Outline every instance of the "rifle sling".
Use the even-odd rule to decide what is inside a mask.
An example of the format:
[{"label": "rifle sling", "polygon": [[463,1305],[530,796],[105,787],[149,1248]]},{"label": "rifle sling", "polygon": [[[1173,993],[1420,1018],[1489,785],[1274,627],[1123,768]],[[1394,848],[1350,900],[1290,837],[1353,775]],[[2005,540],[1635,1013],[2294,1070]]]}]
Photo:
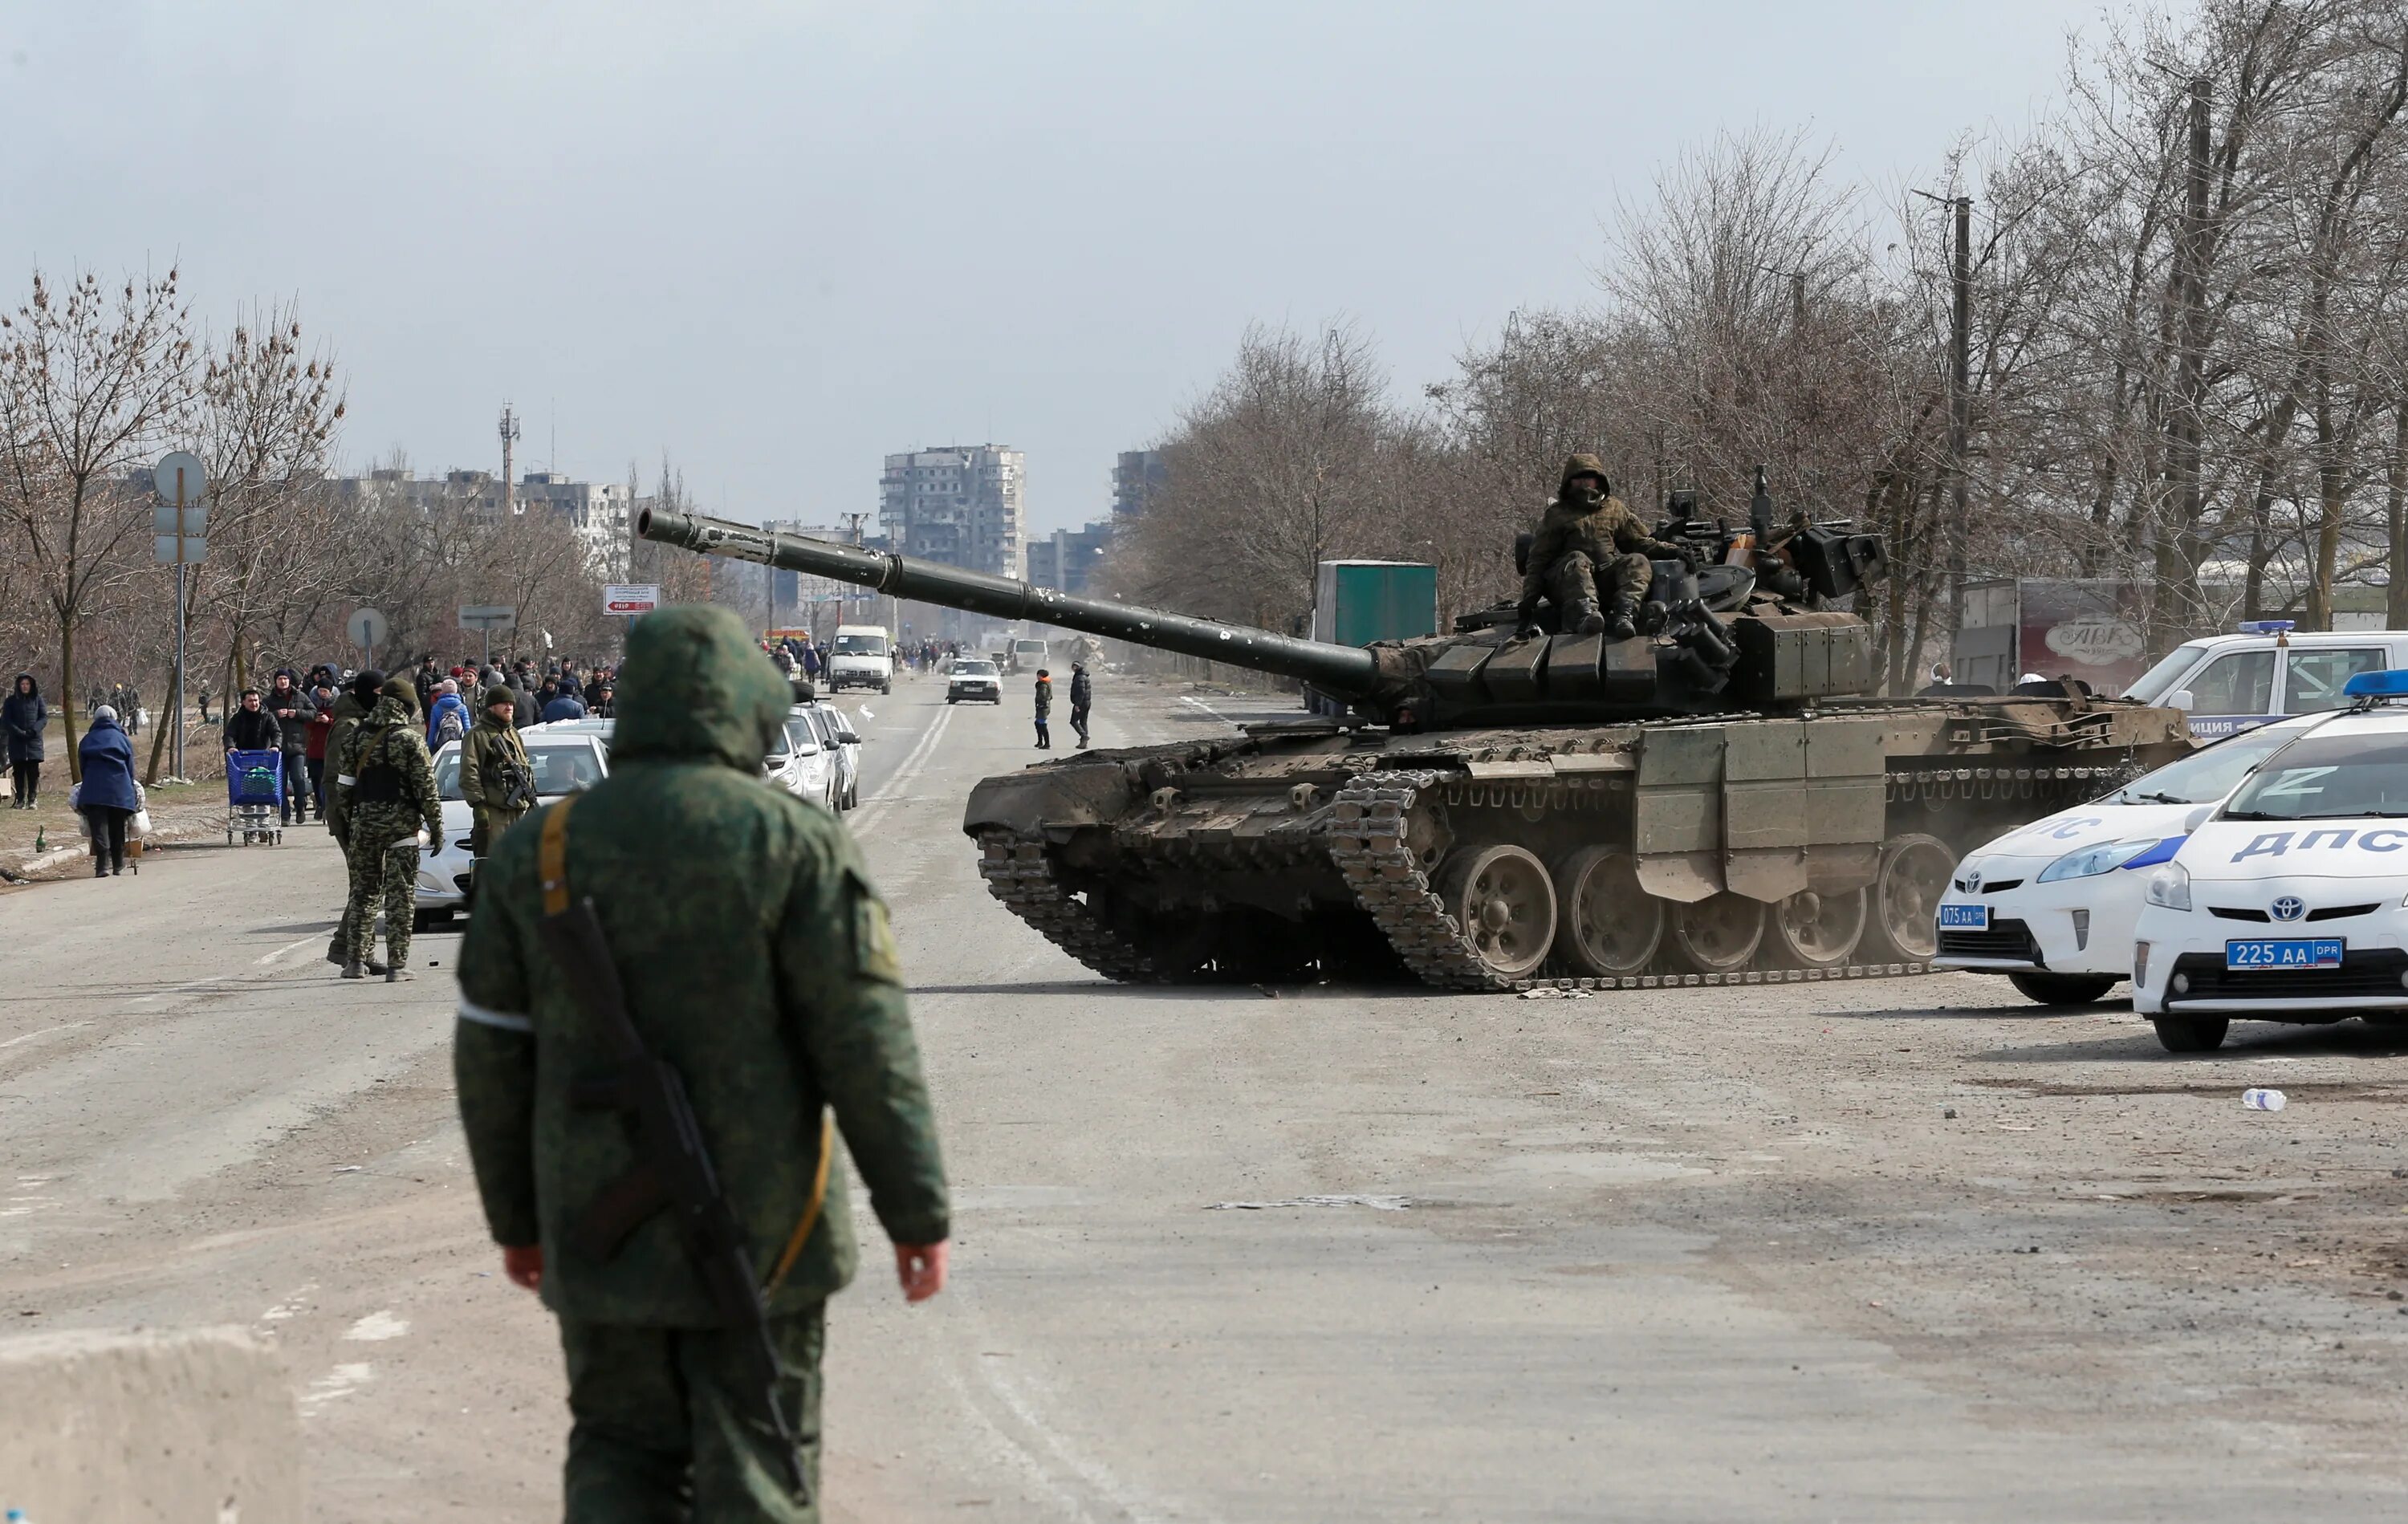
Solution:
[{"label": "rifle sling", "polygon": [[[833,1115],[823,1106],[817,1163],[811,1190],[799,1219],[764,1289],[765,1303],[782,1286],[823,1213],[830,1177],[835,1132]],[[546,916],[561,915],[568,909],[569,894],[566,856],[568,816],[579,796],[572,793],[557,802],[547,814],[538,843],[538,870]],[[617,1187],[589,1212],[588,1225],[599,1226],[603,1206],[612,1202],[619,1192]],[[613,1240],[614,1246],[625,1236],[624,1230]]]}]

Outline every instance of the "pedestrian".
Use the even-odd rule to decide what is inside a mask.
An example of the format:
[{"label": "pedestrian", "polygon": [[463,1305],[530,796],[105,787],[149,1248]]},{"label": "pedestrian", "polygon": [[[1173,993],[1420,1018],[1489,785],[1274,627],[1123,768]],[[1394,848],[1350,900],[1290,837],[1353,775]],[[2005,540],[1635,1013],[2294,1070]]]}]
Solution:
[{"label": "pedestrian", "polygon": [[210,690],[205,681],[199,688],[198,692],[199,719],[203,726],[213,722],[209,714]]},{"label": "pedestrian", "polygon": [[[945,1284],[950,1227],[947,1184],[888,919],[852,839],[834,816],[758,782],[759,763],[785,723],[789,691],[729,609],[681,605],[644,617],[629,631],[611,775],[589,790],[550,805],[495,845],[460,956],[454,1071],[464,1129],[483,1207],[509,1280],[540,1295],[561,1322],[572,1423],[564,1479],[567,1519],[815,1519],[825,1302],[850,1280],[857,1254],[842,1170],[830,1168],[838,1132],[889,1239],[906,1301],[924,1302]],[[724,1311],[685,1252],[673,1210],[599,1247],[587,1207],[611,1192],[629,1158],[625,1120],[571,1102],[580,1079],[626,1061],[559,973],[539,927],[572,905],[590,906],[624,990],[628,1018],[649,1057],[681,1079],[745,1256],[765,1274],[760,1324]],[[779,1367],[774,1428],[743,1380],[744,1351],[764,1327]],[[810,1496],[785,1479],[799,1469]]]},{"label": "pedestrian", "polygon": [[225,751],[281,751],[280,729],[276,719],[263,707],[261,691],[254,687],[246,687],[240,691],[239,709],[226,717],[222,732]]},{"label": "pedestrian", "polygon": [[78,745],[80,782],[77,785],[76,807],[86,822],[96,877],[122,875],[127,821],[140,806],[135,781],[132,742],[120,727],[115,707],[105,705],[94,710],[90,727]]},{"label": "pedestrian", "polygon": [[273,675],[270,691],[264,697],[263,707],[276,719],[281,761],[280,824],[293,825],[296,819],[306,821],[308,811],[308,777],[307,758],[308,726],[313,711],[306,693],[300,689],[294,669],[283,666]]},{"label": "pedestrian", "polygon": [[1078,738],[1077,743],[1080,749],[1090,746],[1089,719],[1093,694],[1092,682],[1082,661],[1074,661],[1068,693],[1070,708],[1070,724]]},{"label": "pedestrian", "polygon": [[587,718],[587,711],[573,679],[565,679],[544,705],[540,719],[546,724]]},{"label": "pedestrian", "polygon": [[614,717],[615,696],[615,682],[605,681],[600,687],[597,704],[592,712],[596,718],[610,718]]},{"label": "pedestrian", "polygon": [[460,696],[456,681],[447,678],[438,682],[430,700],[425,740],[430,752],[437,750],[450,742],[464,740],[472,722],[467,706]]},{"label": "pedestrian", "polygon": [[[327,790],[325,820],[346,859],[348,886],[351,855],[347,830],[351,790],[342,774],[342,760],[348,752],[352,735],[376,703],[385,677],[380,671],[370,669],[355,674],[337,694],[331,714],[326,748],[336,776]],[[327,961],[340,967],[349,960],[351,918],[347,889],[346,904],[328,947]],[[371,956],[366,961],[366,972],[380,975],[386,973],[385,965]]]},{"label": "pedestrian", "polygon": [[309,695],[309,717],[307,722],[304,754],[310,800],[320,821],[326,820],[325,759],[333,727],[336,698],[330,673],[320,667],[319,675]]},{"label": "pedestrian", "polygon": [[472,808],[471,855],[479,861],[489,856],[492,842],[532,807],[536,800],[532,765],[513,723],[514,696],[510,689],[497,685],[484,692],[485,706],[462,746],[459,783],[461,796]]},{"label": "pedestrian", "polygon": [[431,843],[441,832],[441,819],[430,759],[419,728],[419,702],[414,687],[404,678],[384,682],[373,707],[353,732],[341,760],[337,784],[350,791],[344,826],[351,884],[347,912],[350,938],[342,977],[362,978],[380,902],[385,917],[388,983],[406,979],[412,930],[413,891],[421,846]]},{"label": "pedestrian", "polygon": [[10,770],[12,808],[31,809],[36,806],[41,767],[46,756],[46,734],[49,713],[34,674],[24,672],[17,675],[8,696],[0,703],[0,730],[5,730],[6,754]]},{"label": "pedestrian", "polygon": [[1053,699],[1053,692],[1049,670],[1039,669],[1036,676],[1034,694],[1034,714],[1037,749],[1050,749],[1049,720]]}]

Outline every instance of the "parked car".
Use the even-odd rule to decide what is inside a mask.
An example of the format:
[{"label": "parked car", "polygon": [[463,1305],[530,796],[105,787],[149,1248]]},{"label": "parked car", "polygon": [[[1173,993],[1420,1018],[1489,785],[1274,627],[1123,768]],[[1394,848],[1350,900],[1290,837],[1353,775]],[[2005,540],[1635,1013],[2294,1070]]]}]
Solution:
[{"label": "parked car", "polygon": [[839,625],[826,655],[825,683],[832,692],[849,686],[875,687],[882,692],[891,692],[894,672],[892,646],[888,631],[879,626]]},{"label": "parked car", "polygon": [[2203,805],[2221,803],[2267,756],[2329,716],[2293,717],[2242,733],[2147,774],[2101,798],[2018,828],[1977,848],[1959,862],[1936,911],[1937,967],[2004,975],[2027,998],[2052,1005],[2099,1000],[2131,974],[2133,937],[2150,871],[2178,851],[2188,817]]},{"label": "parked car", "polygon": [[947,703],[952,704],[967,701],[1000,704],[1002,700],[1000,675],[996,662],[991,660],[965,656],[953,661],[948,683]]},{"label": "parked car", "polygon": [[[443,824],[442,838],[423,850],[413,897],[415,924],[423,931],[467,907],[472,898],[474,862],[470,849],[473,812],[462,796],[459,780],[461,742],[443,745],[433,760]],[[530,727],[521,733],[529,759],[539,804],[591,788],[609,774],[609,719],[568,721]]]},{"label": "parked car", "polygon": [[858,806],[862,740],[851,715],[829,701],[818,700],[813,709],[834,745],[841,771],[840,807],[851,809]]},{"label": "parked car", "polygon": [[2325,719],[2274,752],[2221,805],[2206,809],[2174,858],[2151,872],[2134,937],[2134,1008],[2153,1020],[2162,1046],[2179,1053],[2219,1047],[2233,1018],[2322,1024],[2357,1017],[2391,1023],[2408,1021],[2408,670],[2362,675],[2348,685],[2363,706]]},{"label": "parked car", "polygon": [[2241,634],[2191,640],[2177,648],[2127,689],[2123,696],[2188,711],[2193,735],[2213,740],[2287,716],[2336,711],[2348,706],[2344,689],[2352,676],[2408,667],[2408,632],[2387,631],[2290,633],[2286,620],[2245,624]]},{"label": "parked car", "polygon": [[832,811],[836,811],[838,762],[810,718],[809,706],[799,705],[791,710],[779,738],[779,746],[765,756],[763,770],[765,778]]}]

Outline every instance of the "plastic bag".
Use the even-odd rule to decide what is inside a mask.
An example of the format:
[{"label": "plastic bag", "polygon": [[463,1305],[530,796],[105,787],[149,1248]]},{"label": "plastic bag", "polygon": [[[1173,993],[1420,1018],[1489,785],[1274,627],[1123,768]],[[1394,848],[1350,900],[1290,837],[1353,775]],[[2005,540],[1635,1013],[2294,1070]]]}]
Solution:
[{"label": "plastic bag", "polygon": [[146,807],[133,813],[127,823],[127,835],[129,839],[141,839],[147,837],[151,829],[151,820]]},{"label": "plastic bag", "polygon": [[67,796],[67,803],[71,811],[79,811],[83,786],[79,781],[70,787]]}]

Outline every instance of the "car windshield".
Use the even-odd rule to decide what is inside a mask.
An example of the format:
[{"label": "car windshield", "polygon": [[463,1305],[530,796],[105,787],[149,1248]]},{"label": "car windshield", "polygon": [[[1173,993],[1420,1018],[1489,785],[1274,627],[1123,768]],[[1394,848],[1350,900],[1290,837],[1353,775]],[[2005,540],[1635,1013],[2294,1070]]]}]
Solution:
[{"label": "car windshield", "polygon": [[836,653],[872,656],[884,656],[888,648],[886,637],[882,634],[839,634],[836,638],[833,648]]},{"label": "car windshield", "polygon": [[2408,817],[2408,735],[2391,732],[2370,735],[2309,735],[2276,754],[2237,791],[2221,818],[2235,820],[2293,820],[2372,817]]},{"label": "car windshield", "polygon": [[791,715],[785,722],[785,732],[791,750],[806,755],[815,754],[820,748],[819,739],[808,717],[803,715]]},{"label": "car windshield", "polygon": [[2300,735],[2299,727],[2269,726],[2245,732],[2147,774],[2108,796],[2102,803],[2121,805],[2144,804],[2210,804],[2222,800],[2261,760]]},{"label": "car windshield", "polygon": [[963,659],[955,662],[953,669],[955,676],[977,676],[995,677],[998,671],[992,662]]},{"label": "car windshield", "polygon": [[2180,646],[2162,659],[2126,690],[2121,696],[2146,704],[2155,704],[2160,700],[2175,680],[2187,672],[2199,660],[2200,647]]},{"label": "car windshield", "polygon": [[[603,776],[602,764],[593,747],[582,743],[572,745],[534,745],[527,748],[538,797],[552,798],[593,788]],[[435,758],[434,772],[438,799],[456,801],[463,799],[460,784],[460,748],[454,743],[444,748]]]}]

